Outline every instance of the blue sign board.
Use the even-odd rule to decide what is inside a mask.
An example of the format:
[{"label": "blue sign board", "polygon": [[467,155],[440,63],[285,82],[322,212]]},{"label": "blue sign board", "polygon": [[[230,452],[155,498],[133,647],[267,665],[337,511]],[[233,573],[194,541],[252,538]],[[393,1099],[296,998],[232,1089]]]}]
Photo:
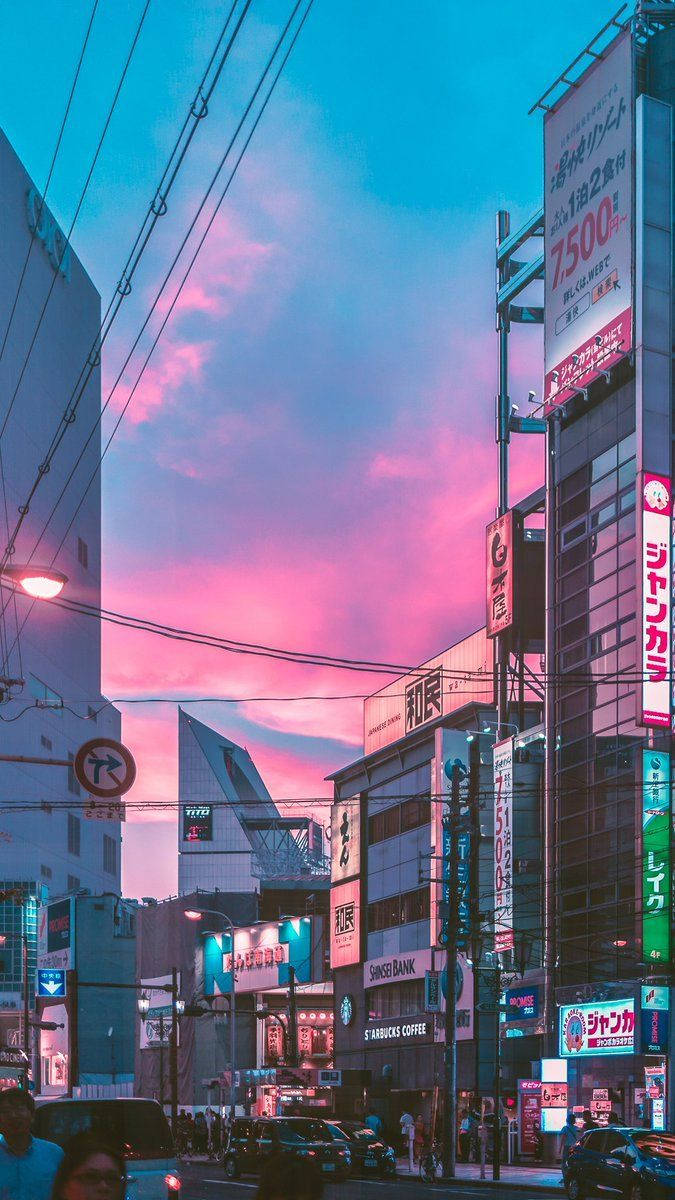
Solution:
[{"label": "blue sign board", "polygon": [[66,971],[57,969],[39,969],[37,973],[37,996],[40,998],[64,998],[66,995]]},{"label": "blue sign board", "polygon": [[643,1010],[641,1014],[642,1054],[662,1054],[668,1052],[669,1030],[669,1012],[659,1009]]},{"label": "blue sign board", "polygon": [[535,986],[506,989],[506,1009],[505,1018],[507,1022],[533,1019],[539,1017],[539,986]]}]

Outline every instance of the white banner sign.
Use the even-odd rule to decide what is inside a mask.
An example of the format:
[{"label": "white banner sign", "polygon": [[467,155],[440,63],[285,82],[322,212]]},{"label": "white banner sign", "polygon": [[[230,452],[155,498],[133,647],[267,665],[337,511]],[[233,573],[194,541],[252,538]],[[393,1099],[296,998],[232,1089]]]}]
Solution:
[{"label": "white banner sign", "polygon": [[619,36],[610,50],[601,56],[545,117],[545,404],[549,410],[583,388],[632,348],[632,241],[633,119],[632,42],[630,31]]},{"label": "white banner sign", "polygon": [[335,803],[332,808],[331,817],[331,881],[336,884],[360,874],[360,796],[355,796]]},{"label": "white banner sign", "polygon": [[513,737],[494,746],[493,772],[494,784],[494,874],[495,951],[501,953],[513,949],[514,943],[513,914],[513,885],[512,881],[513,861]]},{"label": "white banner sign", "polygon": [[140,981],[143,989],[142,995],[148,998],[149,1004],[148,1012],[140,1017],[140,1050],[157,1047],[161,1044],[168,1045],[170,1040],[170,1033],[172,1021],[172,999],[170,991],[164,990],[163,986],[170,986],[172,981],[171,974]]},{"label": "white banner sign", "polygon": [[642,479],[642,615],[641,628],[642,650],[642,697],[637,721],[646,726],[670,728],[670,687],[669,674],[671,658],[671,518],[672,504],[671,483],[668,478],[644,472]]}]

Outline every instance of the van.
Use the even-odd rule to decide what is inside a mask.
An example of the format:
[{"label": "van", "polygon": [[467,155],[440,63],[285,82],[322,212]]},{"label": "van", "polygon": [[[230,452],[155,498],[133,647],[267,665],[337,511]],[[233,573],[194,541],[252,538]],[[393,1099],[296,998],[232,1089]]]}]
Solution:
[{"label": "van", "polygon": [[54,1142],[63,1147],[76,1133],[89,1132],[116,1147],[121,1148],[127,1163],[128,1181],[126,1200],[180,1200],[181,1183],[178,1174],[173,1141],[168,1122],[158,1102],[147,1099],[125,1098],[77,1100],[64,1098],[37,1102],[33,1129],[36,1136]]}]

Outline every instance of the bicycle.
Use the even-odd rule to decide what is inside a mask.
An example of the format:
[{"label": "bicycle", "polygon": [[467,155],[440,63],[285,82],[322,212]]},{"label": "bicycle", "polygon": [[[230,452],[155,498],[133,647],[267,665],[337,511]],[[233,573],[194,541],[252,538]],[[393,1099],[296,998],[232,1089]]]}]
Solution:
[{"label": "bicycle", "polygon": [[439,1142],[435,1141],[429,1146],[424,1149],[419,1161],[419,1173],[421,1178],[424,1183],[429,1184],[435,1183],[442,1171],[441,1147]]}]

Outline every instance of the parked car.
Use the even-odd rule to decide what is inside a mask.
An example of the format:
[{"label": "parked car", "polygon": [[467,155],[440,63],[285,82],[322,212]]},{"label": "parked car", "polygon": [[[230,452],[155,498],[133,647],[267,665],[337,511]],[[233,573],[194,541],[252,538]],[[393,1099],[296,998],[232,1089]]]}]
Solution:
[{"label": "parked car", "polygon": [[257,1173],[271,1155],[280,1154],[313,1161],[323,1174],[344,1180],[349,1174],[351,1167],[351,1153],[348,1146],[334,1141],[324,1121],[305,1117],[278,1117],[274,1118],[237,1118],[234,1123],[224,1158],[224,1170],[227,1178],[236,1179],[240,1174]]},{"label": "parked car", "polygon": [[179,1200],[181,1186],[171,1132],[162,1108],[155,1100],[130,1098],[83,1100],[57,1099],[38,1102],[34,1122],[35,1136],[54,1142],[63,1147],[73,1135],[83,1132],[91,1132],[122,1151],[127,1163],[128,1181],[126,1200]]},{"label": "parked car", "polygon": [[563,1181],[569,1200],[581,1200],[585,1197],[599,1193],[620,1194],[630,1200],[654,1200],[670,1196],[675,1200],[675,1135],[651,1130],[609,1126],[588,1131],[570,1150],[563,1166]]},{"label": "parked car", "polygon": [[348,1147],[351,1153],[352,1171],[367,1174],[373,1173],[383,1177],[393,1177],[396,1173],[396,1157],[394,1149],[382,1141],[375,1132],[359,1121],[340,1121],[326,1121],[327,1127],[335,1141]]}]

